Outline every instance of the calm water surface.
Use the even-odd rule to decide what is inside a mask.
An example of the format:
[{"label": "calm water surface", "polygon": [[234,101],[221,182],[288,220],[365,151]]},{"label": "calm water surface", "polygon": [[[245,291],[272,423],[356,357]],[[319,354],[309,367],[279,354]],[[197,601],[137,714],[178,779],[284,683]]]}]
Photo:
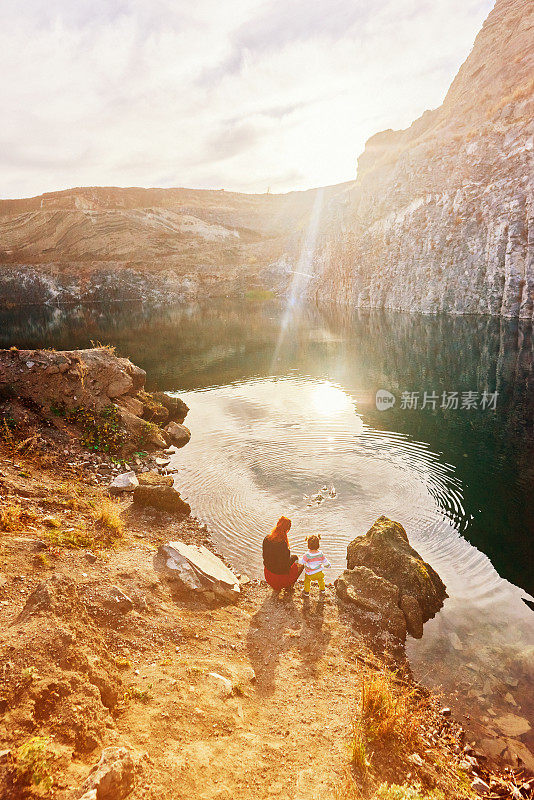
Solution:
[{"label": "calm water surface", "polygon": [[[534,652],[534,614],[524,602],[533,591],[534,509],[534,378],[532,332],[528,326],[492,318],[434,318],[381,312],[325,315],[313,309],[290,310],[271,304],[255,305],[245,301],[156,311],[124,307],[0,313],[0,345],[82,347],[97,341],[111,344],[147,370],[149,387],[177,391],[190,407],[187,423],[193,434],[190,444],[174,456],[177,486],[213,532],[220,548],[236,568],[255,576],[261,574],[260,541],[281,513],[292,518],[291,544],[298,552],[307,534],[318,531],[333,565],[332,578],[344,567],[347,541],[365,532],[380,513],[402,522],[412,543],[443,577],[450,597],[437,617],[426,625],[423,641],[408,644],[415,674],[456,694],[456,708],[466,714],[474,709],[480,737],[502,733],[494,720],[506,712],[529,718],[532,713],[532,694],[527,682]],[[377,411],[375,397],[378,389],[389,390],[396,398],[393,408]],[[443,393],[459,392],[459,408],[441,408]],[[309,500],[324,487],[335,487],[336,496],[317,503]],[[480,408],[483,392],[496,393],[495,408]],[[417,393],[417,407],[403,408],[402,392]],[[473,392],[477,408],[461,408],[462,393]]]}]

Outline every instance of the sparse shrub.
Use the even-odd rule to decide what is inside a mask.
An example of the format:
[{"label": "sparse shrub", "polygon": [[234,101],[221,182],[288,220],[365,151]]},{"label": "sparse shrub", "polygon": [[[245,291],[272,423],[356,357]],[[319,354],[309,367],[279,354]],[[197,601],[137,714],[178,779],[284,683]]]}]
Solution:
[{"label": "sparse shrub", "polygon": [[110,499],[104,499],[99,507],[95,512],[95,521],[104,529],[115,537],[120,537],[124,531],[124,523],[120,516],[120,504]]},{"label": "sparse shrub", "polygon": [[356,722],[353,727],[353,736],[351,744],[350,761],[353,768],[361,775],[365,775],[368,765],[368,761],[366,751],[365,739],[362,731],[359,725]]},{"label": "sparse shrub", "polygon": [[91,340],[91,346],[96,349],[105,351],[112,355],[114,355],[116,351],[116,346],[108,344],[103,344],[99,341],[95,341]]},{"label": "sparse shrub", "polygon": [[47,534],[47,538],[53,546],[59,547],[86,548],[94,545],[94,541],[93,537],[88,531],[79,529],[71,529],[73,530],[61,531],[57,530],[51,531]]},{"label": "sparse shrub", "polygon": [[0,528],[1,530],[10,532],[18,529],[21,523],[21,519],[22,509],[19,503],[11,501],[5,502],[0,510]]},{"label": "sparse shrub", "polygon": [[85,408],[65,409],[59,406],[52,413],[64,416],[67,422],[81,426],[82,432],[82,445],[90,450],[106,452],[112,454],[118,454],[128,439],[128,434],[121,422],[119,409],[113,405],[108,405],[100,411]]},{"label": "sparse shrub", "polygon": [[30,682],[32,681],[35,674],[35,668],[32,666],[28,667],[26,667],[22,669],[21,676],[23,681],[26,682]]},{"label": "sparse shrub", "polygon": [[30,739],[18,748],[16,759],[16,766],[19,779],[24,782],[30,783],[36,786],[42,785],[44,789],[49,790],[52,786],[53,782],[51,772],[54,759],[54,754],[51,748],[48,737],[36,736]]},{"label": "sparse shrub", "polygon": [[138,688],[134,686],[130,686],[126,693],[125,700],[130,698],[138,700],[145,703],[150,701],[153,698],[148,689],[144,690]]},{"label": "sparse shrub", "polygon": [[395,674],[386,669],[381,671],[374,672],[363,679],[361,697],[361,722],[366,739],[376,744],[392,744],[397,743],[404,748],[410,748],[416,744],[419,734],[418,724],[420,720],[419,710],[421,705],[421,700],[417,698],[416,689],[410,689],[402,684],[397,682]]}]

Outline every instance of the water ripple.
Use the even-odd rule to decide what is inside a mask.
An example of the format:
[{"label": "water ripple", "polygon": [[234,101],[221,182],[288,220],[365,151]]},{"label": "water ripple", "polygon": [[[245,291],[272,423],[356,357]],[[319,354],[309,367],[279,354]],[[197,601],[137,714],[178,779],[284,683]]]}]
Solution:
[{"label": "water ripple", "polygon": [[[297,552],[304,550],[305,535],[321,533],[323,546],[334,566],[332,577],[345,567],[346,544],[355,536],[363,534],[382,512],[404,524],[412,543],[443,577],[451,594],[484,604],[508,591],[509,584],[501,580],[486,556],[471,545],[460,535],[467,525],[461,485],[452,465],[443,463],[425,442],[414,441],[402,433],[376,430],[366,425],[354,399],[343,388],[315,379],[289,377],[284,379],[257,379],[182,395],[191,409],[188,420],[195,433],[189,445],[173,457],[173,465],[179,468],[176,482],[193,507],[193,512],[208,523],[231,564],[252,574],[261,574],[261,541],[282,513],[293,520],[290,543]],[[304,498],[314,494],[324,485],[336,487],[337,496],[312,507]]]}]

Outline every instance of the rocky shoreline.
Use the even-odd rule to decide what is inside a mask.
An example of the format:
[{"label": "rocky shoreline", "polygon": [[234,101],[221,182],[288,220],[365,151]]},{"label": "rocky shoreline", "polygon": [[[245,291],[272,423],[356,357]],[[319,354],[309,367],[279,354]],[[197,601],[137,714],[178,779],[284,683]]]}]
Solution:
[{"label": "rocky shoreline", "polygon": [[[325,607],[310,611],[292,597],[272,598],[265,584],[238,575],[233,589],[225,565],[210,564],[227,588],[220,593],[196,571],[195,559],[216,552],[205,526],[191,517],[167,471],[168,438],[177,437],[172,425],[182,426],[188,408],[176,397],[144,391],[145,373],[107,348],[79,351],[0,351],[0,412],[2,419],[0,482],[2,573],[0,577],[0,602],[8,622],[1,648],[5,667],[0,678],[0,795],[12,798],[40,797],[45,783],[57,800],[159,797],[167,779],[161,746],[170,737],[186,749],[205,736],[203,714],[230,726],[225,734],[252,762],[238,771],[211,750],[215,768],[236,784],[235,797],[250,798],[249,769],[255,774],[255,744],[241,742],[242,719],[247,714],[260,744],[273,734],[268,696],[277,697],[272,710],[281,719],[291,711],[283,700],[286,680],[304,697],[312,679],[330,727],[337,717],[345,722],[324,741],[312,738],[307,745],[319,758],[334,741],[344,742],[352,729],[346,708],[351,708],[354,686],[346,683],[356,664],[365,671],[356,682],[386,681],[381,688],[410,707],[404,726],[424,712],[421,730],[405,753],[395,738],[374,744],[358,767],[353,763],[351,781],[372,798],[377,779],[414,786],[440,787],[446,777],[449,797],[532,797],[534,780],[492,765],[492,759],[465,742],[466,732],[411,677],[404,646],[406,635],[422,636],[424,622],[438,612],[447,594],[439,577],[410,546],[403,526],[383,517],[348,546],[347,565]],[[185,793],[194,791],[203,762],[193,748],[181,777]],[[354,741],[374,742],[374,713],[362,706]],[[294,668],[293,645],[302,648],[303,668],[323,659],[324,683]],[[32,789],[23,760],[29,747],[43,774]],[[308,723],[301,715],[283,723],[295,727],[295,759]],[[324,779],[339,790],[346,765],[346,744],[340,749],[339,770]],[[168,727],[178,708],[190,721],[184,730]],[[149,417],[150,435],[143,436],[148,452],[139,452],[137,436]],[[111,405],[118,412],[111,430],[99,428],[100,412],[108,425]],[[253,793],[262,798],[269,787],[258,774]],[[116,450],[87,453],[87,443]],[[94,412],[90,426],[80,410]],[[188,693],[199,679],[203,691]],[[447,768],[432,761],[446,755]],[[213,777],[213,798],[217,796],[217,778]],[[383,758],[396,764],[392,773]],[[169,557],[180,567],[169,569]]]}]

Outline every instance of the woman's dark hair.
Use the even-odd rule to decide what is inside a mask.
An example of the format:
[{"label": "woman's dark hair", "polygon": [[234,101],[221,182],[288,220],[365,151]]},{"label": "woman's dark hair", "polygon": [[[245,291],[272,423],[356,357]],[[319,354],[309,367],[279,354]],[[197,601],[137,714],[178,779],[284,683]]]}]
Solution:
[{"label": "woman's dark hair", "polygon": [[312,535],[307,538],[307,544],[309,549],[312,550],[317,550],[319,549],[320,541],[319,537],[316,535]]},{"label": "woman's dark hair", "polygon": [[276,525],[268,536],[269,539],[276,541],[283,541],[289,546],[287,534],[291,526],[291,522],[287,517],[281,516]]}]

